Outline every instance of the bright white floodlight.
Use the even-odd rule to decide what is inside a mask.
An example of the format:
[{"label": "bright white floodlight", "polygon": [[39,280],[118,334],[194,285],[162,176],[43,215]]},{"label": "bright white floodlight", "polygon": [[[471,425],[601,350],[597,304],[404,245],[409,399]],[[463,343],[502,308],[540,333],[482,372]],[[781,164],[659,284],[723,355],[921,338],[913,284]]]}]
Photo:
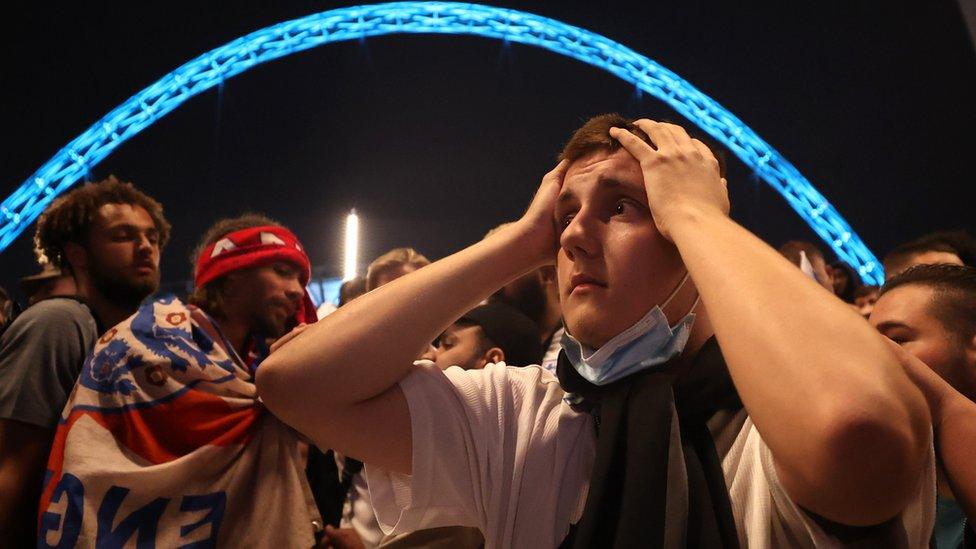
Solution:
[{"label": "bright white floodlight", "polygon": [[350,280],[357,276],[358,251],[359,243],[359,217],[353,208],[346,218],[344,246],[344,272],[343,281]]}]

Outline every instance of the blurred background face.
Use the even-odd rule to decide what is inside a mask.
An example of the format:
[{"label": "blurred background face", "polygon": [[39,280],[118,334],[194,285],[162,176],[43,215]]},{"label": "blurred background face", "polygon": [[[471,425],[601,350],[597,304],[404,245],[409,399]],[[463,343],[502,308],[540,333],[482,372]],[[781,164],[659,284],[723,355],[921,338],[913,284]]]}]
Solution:
[{"label": "blurred background face", "polygon": [[228,317],[244,318],[250,324],[252,333],[258,333],[274,338],[284,335],[295,325],[295,316],[302,303],[304,288],[301,282],[301,272],[299,267],[287,262],[277,262],[270,265],[229,273],[224,293],[225,313]]},{"label": "blurred background face", "polygon": [[566,174],[555,212],[557,226],[561,229],[560,246],[557,257],[557,273],[560,301],[567,330],[582,343],[592,348],[598,348],[615,336],[641,319],[651,308],[665,300],[684,276],[684,268],[675,247],[658,233],[648,206],[641,169],[637,161],[623,149],[613,152],[598,151],[572,163]]},{"label": "blurred background face", "polygon": [[112,301],[123,304],[136,305],[158,289],[160,278],[159,262],[160,254],[158,231],[149,213],[142,207],[129,204],[105,204],[97,212],[89,233],[85,249],[88,259],[86,266],[91,282],[101,294]]},{"label": "blurred background face", "polygon": [[891,265],[886,265],[885,274],[885,279],[890,279],[914,266],[921,265],[935,265],[940,264],[963,265],[965,264],[957,254],[946,251],[931,250],[912,255],[902,262],[897,262]]},{"label": "blurred background face", "polygon": [[383,270],[376,278],[376,289],[398,278],[417,270],[417,266],[410,264],[400,264]]},{"label": "blurred background face", "polygon": [[897,287],[887,292],[876,301],[869,322],[881,333],[924,362],[950,384],[971,397],[976,387],[973,365],[968,363],[964,339],[948,330],[932,313],[934,292],[932,288],[922,285],[910,284]]},{"label": "blurred background face", "polygon": [[454,323],[439,338],[436,346],[423,355],[422,358],[433,361],[438,367],[443,370],[456,365],[466,370],[483,368],[487,364],[483,333],[479,326],[470,324]]}]

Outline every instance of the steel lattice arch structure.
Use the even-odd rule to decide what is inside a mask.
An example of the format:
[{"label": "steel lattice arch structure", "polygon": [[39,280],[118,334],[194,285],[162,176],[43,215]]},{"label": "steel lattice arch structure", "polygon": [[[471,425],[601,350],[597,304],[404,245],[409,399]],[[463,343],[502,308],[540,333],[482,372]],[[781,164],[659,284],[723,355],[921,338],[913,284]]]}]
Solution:
[{"label": "steel lattice arch structure", "polygon": [[473,35],[543,48],[610,72],[661,100],[730,149],[741,160],[785,198],[790,205],[839,256],[857,270],[866,283],[881,283],[884,275],[876,258],[826,198],[787,160],[734,115],[673,72],[645,56],[601,35],[539,15],[482,5],[447,2],[397,2],[336,9],[273,25],[229,42],[186,63],[115,108],[55,154],[0,204],[0,253],[55,199],[126,141],[192,97],[236,75],[262,63],[328,43],[401,33]]}]

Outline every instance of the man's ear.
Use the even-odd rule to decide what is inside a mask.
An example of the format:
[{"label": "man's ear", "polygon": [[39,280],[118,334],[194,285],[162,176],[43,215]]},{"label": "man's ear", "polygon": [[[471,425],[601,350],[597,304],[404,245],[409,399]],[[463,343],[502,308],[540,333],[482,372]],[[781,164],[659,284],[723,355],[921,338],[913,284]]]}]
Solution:
[{"label": "man's ear", "polygon": [[505,360],[505,355],[502,349],[498,347],[492,347],[484,353],[482,359],[486,362],[482,367],[488,364],[496,363],[501,362]]},{"label": "man's ear", "polygon": [[70,264],[72,269],[87,269],[89,260],[87,250],[82,246],[76,243],[69,242],[64,245],[65,260]]}]

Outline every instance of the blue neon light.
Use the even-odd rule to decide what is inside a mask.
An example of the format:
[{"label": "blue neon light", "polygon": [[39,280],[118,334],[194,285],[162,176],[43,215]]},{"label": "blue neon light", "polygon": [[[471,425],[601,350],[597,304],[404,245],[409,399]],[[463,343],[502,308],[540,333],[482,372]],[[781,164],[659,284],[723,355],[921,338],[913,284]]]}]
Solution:
[{"label": "blue neon light", "polygon": [[186,63],[120,105],[64,147],[0,204],[0,253],[57,197],[123,143],[192,97],[258,64],[324,44],[398,33],[424,33],[476,35],[544,48],[607,71],[660,99],[722,143],[786,199],[789,204],[840,257],[855,268],[867,284],[883,282],[881,264],[827,199],[788,161],[735,116],[673,72],[650,59],[606,37],[548,18],[523,12],[487,6],[449,2],[398,2],[336,9],[273,25],[232,41]]}]

